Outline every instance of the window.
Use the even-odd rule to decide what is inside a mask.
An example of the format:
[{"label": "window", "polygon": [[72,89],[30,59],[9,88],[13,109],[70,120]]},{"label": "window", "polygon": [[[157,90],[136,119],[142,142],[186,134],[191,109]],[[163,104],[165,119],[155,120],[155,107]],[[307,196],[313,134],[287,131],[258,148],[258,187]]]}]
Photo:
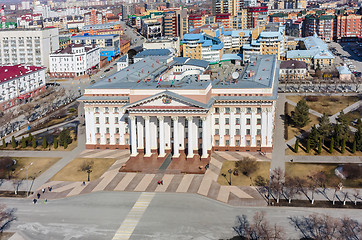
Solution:
[{"label": "window", "polygon": [[118,124],[119,120],[119,118],[117,117],[115,117],[115,124]]},{"label": "window", "polygon": [[99,107],[95,107],[95,112],[98,113],[99,111]]},{"label": "window", "polygon": [[114,113],[117,113],[119,109],[117,108],[119,107],[115,107],[114,109]]},{"label": "window", "polygon": [[226,146],[227,146],[231,145],[229,144],[229,140],[226,140],[225,142]]},{"label": "window", "polygon": [[225,133],[226,135],[230,135],[230,130],[228,129],[224,130],[227,131]]},{"label": "window", "polygon": [[107,138],[106,140],[106,144],[110,144],[110,138]]},{"label": "window", "polygon": [[125,144],[128,145],[129,143],[129,139],[127,137],[125,140]]},{"label": "window", "polygon": [[261,114],[261,108],[257,108],[257,114]]},{"label": "window", "polygon": [[215,118],[215,124],[219,124],[219,118]]},{"label": "window", "polygon": [[99,117],[96,117],[96,124],[99,124]]},{"label": "window", "polygon": [[199,119],[199,126],[201,129],[202,125],[202,119]]},{"label": "window", "polygon": [[236,140],[236,146],[240,146],[240,140]]},{"label": "window", "polygon": [[109,124],[109,117],[105,117],[105,123],[108,124]]},{"label": "window", "polygon": [[215,129],[215,135],[219,135],[219,129]]},{"label": "window", "polygon": [[257,140],[256,143],[257,146],[261,146],[261,141],[259,140]]},{"label": "window", "polygon": [[128,127],[125,127],[125,133],[128,134],[129,132],[129,131]]},{"label": "window", "polygon": [[247,109],[246,107],[246,112],[247,114],[251,114],[251,108],[249,106]]},{"label": "window", "polygon": [[250,129],[246,129],[246,135],[250,135]]},{"label": "window", "polygon": [[236,113],[240,113],[240,108],[238,106],[236,109]]},{"label": "window", "polygon": [[236,135],[240,135],[240,129],[236,129]]},{"label": "window", "polygon": [[100,133],[100,128],[98,126],[96,129],[96,133],[100,134],[98,133]]},{"label": "window", "polygon": [[257,135],[261,135],[261,129],[257,129]]},{"label": "window", "polygon": [[215,140],[215,145],[218,146],[219,146],[219,140]]},{"label": "window", "polygon": [[240,125],[240,118],[236,118],[235,121],[236,119],[236,125]]},{"label": "window", "polygon": [[219,108],[217,106],[215,109],[215,113],[219,113]]},{"label": "window", "polygon": [[246,146],[250,146],[250,140],[247,140],[246,142]]},{"label": "window", "polygon": [[109,134],[109,128],[107,126],[106,131],[106,133]]},{"label": "window", "polygon": [[261,119],[259,119],[261,118],[257,119],[257,125],[261,125]]},{"label": "window", "polygon": [[230,112],[230,108],[228,107],[225,108],[225,113],[229,114]]},{"label": "window", "polygon": [[109,108],[107,107],[105,107],[105,113],[108,113],[109,112]]},{"label": "window", "polygon": [[118,146],[119,142],[119,138],[116,138],[116,143]]},{"label": "window", "polygon": [[246,125],[250,125],[251,123],[251,119],[249,118],[247,119],[246,120]]},{"label": "window", "polygon": [[230,119],[229,118],[225,118],[225,124],[228,124],[226,125],[230,124]]},{"label": "window", "polygon": [[119,128],[116,128],[115,131],[116,134],[119,134]]},{"label": "window", "polygon": [[97,140],[97,144],[100,144],[100,138],[97,138],[96,142]]}]

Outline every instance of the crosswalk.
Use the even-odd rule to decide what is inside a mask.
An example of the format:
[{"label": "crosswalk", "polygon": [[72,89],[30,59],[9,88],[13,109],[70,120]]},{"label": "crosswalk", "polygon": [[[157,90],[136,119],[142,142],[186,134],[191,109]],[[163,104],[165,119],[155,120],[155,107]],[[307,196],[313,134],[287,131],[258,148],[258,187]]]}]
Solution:
[{"label": "crosswalk", "polygon": [[122,223],[112,239],[113,240],[126,240],[130,238],[138,223],[142,217],[147,208],[151,202],[155,195],[155,193],[142,193]]}]

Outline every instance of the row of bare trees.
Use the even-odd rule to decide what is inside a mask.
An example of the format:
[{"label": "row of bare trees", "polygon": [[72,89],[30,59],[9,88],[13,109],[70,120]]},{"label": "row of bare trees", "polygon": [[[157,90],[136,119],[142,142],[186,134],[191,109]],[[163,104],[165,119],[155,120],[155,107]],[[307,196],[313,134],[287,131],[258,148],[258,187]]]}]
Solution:
[{"label": "row of bare trees", "polygon": [[[362,239],[362,230],[358,221],[347,217],[340,219],[334,218],[328,215],[322,215],[312,214],[308,216],[296,217],[296,216],[288,218],[290,223],[300,235],[301,239],[326,240],[357,240]],[[276,224],[271,224],[266,218],[265,211],[256,212],[251,222],[247,219],[246,215],[238,216],[237,215],[236,224],[233,229],[240,239],[249,240],[282,240],[287,239],[286,233],[284,229]]]},{"label": "row of bare trees", "polygon": [[[260,178],[254,179],[255,185],[260,186],[265,191],[270,191],[268,198],[273,197],[278,204],[282,196],[291,203],[294,198],[298,195],[304,195],[313,205],[315,201],[315,193],[319,192],[330,201],[332,201],[334,206],[338,192],[341,192],[343,196],[343,205],[345,205],[348,199],[352,199],[351,197],[353,196],[353,201],[356,206],[357,202],[360,197],[360,193],[358,189],[355,189],[353,194],[347,191],[342,191],[342,185],[337,178],[328,178],[328,184],[332,187],[333,191],[333,195],[332,199],[329,198],[326,192],[327,177],[324,171],[317,171],[313,172],[305,177],[291,176],[287,174],[285,175],[283,170],[279,168],[275,168],[271,173],[270,179],[270,183],[267,181]],[[348,195],[351,194],[352,196]]]}]

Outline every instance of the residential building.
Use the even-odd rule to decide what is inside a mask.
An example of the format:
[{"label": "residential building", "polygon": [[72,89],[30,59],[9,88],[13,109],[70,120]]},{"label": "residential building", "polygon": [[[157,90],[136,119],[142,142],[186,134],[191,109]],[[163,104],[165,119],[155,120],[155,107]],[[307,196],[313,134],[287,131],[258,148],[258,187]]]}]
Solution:
[{"label": "residential building", "polygon": [[116,21],[118,22],[111,22],[102,24],[86,25],[82,27],[82,34],[97,35],[117,34],[121,35],[123,34],[123,30],[121,27],[120,22]]},{"label": "residential building", "polygon": [[304,31],[304,35],[305,37],[312,36],[316,33],[323,41],[330,42],[333,40],[334,32],[333,34],[334,26],[333,19],[334,21],[335,16],[331,15],[307,15],[305,18]]},{"label": "residential building", "polygon": [[127,54],[130,49],[130,40],[124,40],[124,39],[122,40],[121,38],[120,43],[120,55],[122,55]]},{"label": "residential building", "polygon": [[128,54],[123,55],[125,56],[120,57],[117,61],[117,71],[119,71],[129,66],[129,63]]},{"label": "residential building", "polygon": [[203,15],[199,14],[195,15],[197,14],[190,14],[188,17],[188,27],[189,29],[193,29],[201,27],[204,25],[205,25],[205,19]]},{"label": "residential building", "polygon": [[307,65],[306,63],[302,61],[291,60],[287,60],[285,61],[281,61],[280,66],[279,79],[282,81],[295,82],[299,82],[306,79],[307,73]]},{"label": "residential building", "polygon": [[85,26],[90,25],[102,24],[104,23],[104,19],[102,14],[101,12],[96,10],[97,9],[91,9],[90,11],[84,14],[84,22]]},{"label": "residential building", "polygon": [[157,158],[165,159],[170,153],[172,158],[181,160],[192,159],[210,159],[211,151],[254,151],[271,152],[273,147],[273,136],[275,116],[275,103],[277,99],[278,89],[279,62],[275,55],[263,55],[252,59],[253,64],[247,65],[241,75],[232,82],[225,84],[223,80],[211,80],[207,72],[209,64],[205,61],[186,58],[159,59],[150,57],[126,68],[105,79],[101,80],[85,90],[85,94],[78,100],[84,103],[86,132],[86,149],[130,149],[131,157],[144,159]]},{"label": "residential building", "polygon": [[102,56],[106,57],[109,62],[114,60],[114,56],[115,57],[120,54],[120,36],[117,34],[110,34],[106,35],[94,35],[76,36],[72,36],[71,39],[71,43],[91,45],[95,44],[99,46],[100,48],[100,56]]},{"label": "residential building", "polygon": [[350,14],[346,14],[344,15],[337,15],[334,24],[335,30],[333,31],[334,35],[334,39],[337,41],[341,41],[356,40],[362,37],[362,15]]},{"label": "residential building", "polygon": [[165,12],[165,14],[163,17],[163,36],[172,37],[181,37],[182,39],[183,34],[187,33],[189,28],[188,29],[187,9],[170,9],[170,11]]},{"label": "residential building", "polygon": [[15,65],[17,64],[41,66],[49,67],[49,54],[59,49],[59,33],[57,28],[48,28],[46,29],[10,29],[0,30],[0,64],[5,65]]},{"label": "residential building", "polygon": [[245,8],[238,11],[237,15],[235,15],[231,17],[231,23],[230,23],[232,28],[235,29],[247,29],[247,23],[248,25],[247,16],[247,8]]},{"label": "residential building", "polygon": [[259,7],[248,7],[247,10],[247,27],[250,28],[254,28],[256,27],[265,25],[267,23],[268,7],[266,6],[261,6]]},{"label": "residential building", "polygon": [[159,38],[147,39],[143,44],[143,49],[172,49],[176,56],[179,56],[180,54],[180,38],[176,37],[163,37]]},{"label": "residential building", "polygon": [[21,103],[25,100],[36,95],[45,89],[45,74],[46,68],[42,67],[35,66],[17,65],[4,65],[0,67],[0,111],[4,111],[16,105]]},{"label": "residential building", "polygon": [[230,14],[226,13],[224,14],[217,14],[215,17],[215,23],[219,24],[221,26],[225,26],[223,27],[227,29],[229,28],[233,25],[231,25],[232,17]]},{"label": "residential building", "polygon": [[50,60],[50,66],[49,70],[50,72],[50,76],[56,78],[72,78],[83,75],[91,73],[92,69],[96,69],[99,68],[100,60],[100,51],[99,47],[95,45],[75,44],[74,43],[69,45],[64,49],[60,49],[56,51],[49,56]]}]

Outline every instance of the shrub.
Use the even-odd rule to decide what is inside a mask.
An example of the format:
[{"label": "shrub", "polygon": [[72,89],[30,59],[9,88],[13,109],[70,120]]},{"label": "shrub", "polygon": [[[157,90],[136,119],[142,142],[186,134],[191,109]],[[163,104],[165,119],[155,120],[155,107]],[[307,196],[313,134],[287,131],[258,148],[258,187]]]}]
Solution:
[{"label": "shrub", "polygon": [[309,153],[310,153],[311,145],[311,141],[308,137],[307,141],[306,152]]},{"label": "shrub", "polygon": [[58,140],[56,137],[54,140],[54,149],[57,149],[58,147]]},{"label": "shrub", "polygon": [[341,152],[342,154],[345,153],[346,141],[344,138],[342,141]]},{"label": "shrub", "polygon": [[299,147],[299,139],[296,139],[294,151],[296,153],[298,153]]},{"label": "shrub", "polygon": [[43,137],[42,144],[42,146],[44,149],[47,148],[48,144],[46,138],[47,137]]},{"label": "shrub", "polygon": [[34,137],[32,140],[32,146],[34,149],[37,148],[37,143]]},{"label": "shrub", "polygon": [[27,143],[25,137],[24,139],[24,135],[21,140],[21,146],[22,148],[26,148],[27,147]]},{"label": "shrub", "polygon": [[14,136],[12,136],[12,140],[11,145],[12,143],[12,148],[14,148],[14,150],[17,146],[17,141],[16,141]]},{"label": "shrub", "polygon": [[257,162],[255,159],[248,157],[244,157],[243,159],[236,162],[235,163],[235,167],[241,172],[245,175],[248,176],[254,172],[258,169]]},{"label": "shrub", "polygon": [[329,152],[332,153],[333,153],[334,149],[334,138],[332,137],[331,139]]}]

